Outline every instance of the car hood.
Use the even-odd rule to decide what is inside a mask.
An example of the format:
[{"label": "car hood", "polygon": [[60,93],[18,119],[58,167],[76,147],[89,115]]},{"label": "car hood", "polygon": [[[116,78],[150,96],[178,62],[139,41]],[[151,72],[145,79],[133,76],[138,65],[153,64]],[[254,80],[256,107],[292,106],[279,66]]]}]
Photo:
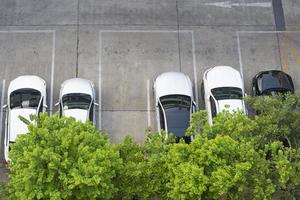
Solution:
[{"label": "car hood", "polygon": [[222,112],[224,109],[229,111],[231,113],[235,112],[233,111],[237,111],[239,110],[245,112],[244,104],[243,100],[235,99],[231,99],[229,100],[219,100],[218,103],[219,108],[219,112]]},{"label": "car hood", "polygon": [[163,96],[176,94],[189,96],[193,98],[192,85],[190,79],[184,74],[183,73],[175,72],[166,72],[157,77],[156,81],[155,82],[155,88],[157,97],[159,98]]},{"label": "car hood", "polygon": [[22,134],[26,134],[28,131],[27,125],[19,119],[19,116],[21,116],[29,120],[30,120],[30,115],[33,114],[37,114],[37,110],[35,109],[27,108],[24,108],[20,109],[11,109],[9,117],[10,117],[9,122],[9,134],[10,136],[9,141],[15,142],[17,135]]},{"label": "car hood", "polygon": [[40,91],[44,96],[46,85],[46,84],[44,80],[37,76],[29,75],[23,75],[25,76],[20,76],[10,82],[8,89],[8,94],[9,94],[14,91],[19,89],[26,88],[31,88]]},{"label": "car hood", "polygon": [[88,94],[92,97],[94,97],[93,85],[91,81],[85,79],[77,78],[72,78],[74,79],[70,79],[63,82],[61,88],[61,96],[66,95],[64,94],[79,93]]},{"label": "car hood", "polygon": [[72,117],[79,121],[86,122],[84,121],[88,120],[88,110],[80,109],[67,109],[66,111],[65,109],[63,115],[67,117]]},{"label": "car hood", "polygon": [[243,88],[243,84],[241,76],[239,72],[231,67],[225,66],[217,66],[207,70],[205,77],[208,80],[209,88],[228,87],[234,87]]}]

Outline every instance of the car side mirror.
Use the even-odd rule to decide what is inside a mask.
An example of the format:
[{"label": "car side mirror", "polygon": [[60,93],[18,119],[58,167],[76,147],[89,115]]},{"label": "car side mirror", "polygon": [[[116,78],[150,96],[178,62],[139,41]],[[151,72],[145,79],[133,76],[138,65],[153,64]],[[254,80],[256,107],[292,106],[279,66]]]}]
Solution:
[{"label": "car side mirror", "polygon": [[46,104],[42,105],[46,108],[48,108],[48,106]]},{"label": "car side mirror", "polygon": [[5,106],[4,104],[2,108],[5,109],[7,108],[7,104],[5,104]]},{"label": "car side mirror", "polygon": [[249,95],[246,93],[243,95],[246,97]]},{"label": "car side mirror", "polygon": [[59,104],[59,102],[55,103],[55,106],[58,106]]},{"label": "car side mirror", "polygon": [[95,106],[99,106],[99,104],[95,102],[94,103]]}]

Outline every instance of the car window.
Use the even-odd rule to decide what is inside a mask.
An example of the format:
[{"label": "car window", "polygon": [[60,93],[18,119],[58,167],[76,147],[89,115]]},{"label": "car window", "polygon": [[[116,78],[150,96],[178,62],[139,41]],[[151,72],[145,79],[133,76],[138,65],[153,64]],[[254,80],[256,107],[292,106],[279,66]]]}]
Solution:
[{"label": "car window", "polygon": [[181,95],[168,95],[160,98],[161,103],[164,109],[176,107],[179,107],[190,108],[191,104],[191,98],[189,96]]},{"label": "car window", "polygon": [[94,103],[92,103],[90,109],[89,115],[89,119],[92,123],[94,119],[93,120],[94,116]]},{"label": "car window", "polygon": [[259,79],[261,83],[261,89],[262,91],[267,90],[278,89],[293,90],[293,84],[291,79],[290,76],[280,71],[271,71],[273,72],[262,74],[261,77]]},{"label": "car window", "polygon": [[216,100],[234,99],[242,99],[243,97],[243,93],[241,88],[233,87],[218,87],[220,88],[215,88],[211,90],[211,91],[213,95]]},{"label": "car window", "polygon": [[210,98],[211,112],[212,118],[214,118],[215,117],[217,113],[216,106],[214,99],[213,99],[211,95]]},{"label": "car window", "polygon": [[164,130],[165,130],[165,126],[164,117],[163,111],[160,105],[159,106],[159,110],[160,124],[160,128]]},{"label": "car window", "polygon": [[41,96],[41,94],[39,91],[32,89],[18,89],[20,90],[13,91],[10,95],[10,107],[11,109],[18,108],[36,108],[38,107]]},{"label": "car window", "polygon": [[83,109],[88,110],[90,106],[91,102],[91,96],[87,94],[75,93],[71,93],[73,94],[68,94],[63,96],[62,99],[62,106],[64,110],[73,109]]},{"label": "car window", "polygon": [[43,111],[43,100],[42,98],[40,105],[38,113],[44,112]]},{"label": "car window", "polygon": [[181,95],[169,95],[167,96],[161,97],[160,100],[164,110],[165,110],[167,127],[168,127],[168,132],[172,133],[176,136],[179,137],[183,137],[187,128],[189,124],[190,116],[191,103],[191,99],[189,96]]}]

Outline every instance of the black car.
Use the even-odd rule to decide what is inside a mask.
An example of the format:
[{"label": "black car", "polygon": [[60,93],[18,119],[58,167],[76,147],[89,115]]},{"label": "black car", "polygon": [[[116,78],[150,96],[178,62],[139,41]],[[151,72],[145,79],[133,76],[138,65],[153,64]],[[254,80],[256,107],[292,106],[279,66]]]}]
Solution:
[{"label": "black car", "polygon": [[292,80],[290,76],[284,72],[279,70],[271,70],[269,71],[263,71],[259,73],[253,78],[252,83],[252,92],[253,96],[259,96],[263,95],[272,96],[288,92],[294,93],[294,85]]}]

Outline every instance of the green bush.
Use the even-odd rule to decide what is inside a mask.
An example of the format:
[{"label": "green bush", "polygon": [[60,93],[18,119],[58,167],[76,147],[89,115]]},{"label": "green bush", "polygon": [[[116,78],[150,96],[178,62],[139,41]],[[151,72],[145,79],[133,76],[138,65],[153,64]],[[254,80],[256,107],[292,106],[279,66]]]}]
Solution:
[{"label": "green bush", "polygon": [[110,199],[116,194],[117,190],[113,183],[117,173],[120,169],[121,163],[118,152],[112,144],[107,141],[107,136],[100,134],[91,123],[76,122],[74,118],[59,118],[55,115],[48,117],[45,113],[39,117],[33,117],[37,125],[29,124],[29,133],[18,137],[10,152],[11,163],[9,165],[10,172],[9,179],[9,195],[11,199],[96,199],[101,197],[101,199]]},{"label": "green bush", "polygon": [[[102,135],[89,123],[76,122],[72,119],[65,118],[59,119],[55,116],[50,117],[43,115],[34,118],[37,125],[29,125],[30,134],[19,136],[10,153],[11,162],[9,167],[11,171],[8,187],[9,195],[12,199],[158,199],[284,199],[300,199],[300,106],[300,95],[289,94],[284,96],[248,98],[247,102],[259,115],[251,118],[239,112],[235,113],[224,112],[215,117],[212,125],[207,124],[207,112],[201,111],[193,114],[190,126],[187,131],[187,135],[191,135],[196,139],[189,144],[185,144],[183,140],[176,144],[173,137],[166,137],[166,132],[148,134],[146,141],[142,144],[134,142],[131,137],[126,137],[123,143],[114,145],[107,141],[107,135]],[[286,146],[286,140],[291,144]]]}]

